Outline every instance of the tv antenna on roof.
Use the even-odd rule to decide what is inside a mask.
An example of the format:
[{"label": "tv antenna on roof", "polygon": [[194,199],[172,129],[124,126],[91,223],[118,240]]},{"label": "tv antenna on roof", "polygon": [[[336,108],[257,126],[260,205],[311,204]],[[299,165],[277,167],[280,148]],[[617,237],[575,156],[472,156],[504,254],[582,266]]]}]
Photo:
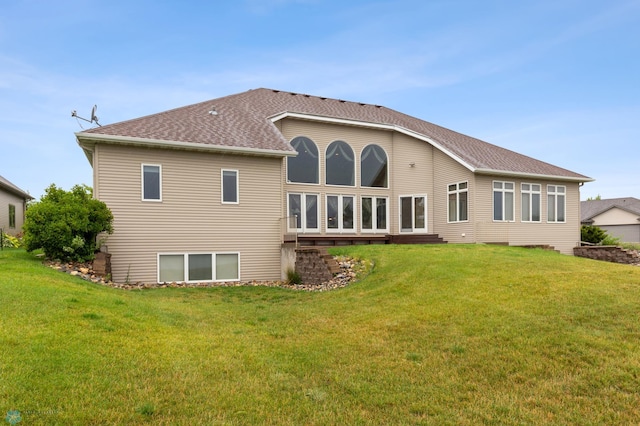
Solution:
[{"label": "tv antenna on roof", "polygon": [[[71,116],[76,118],[77,120],[79,119],[90,123],[94,123],[101,127],[101,123],[99,125],[98,118],[96,115],[97,105],[94,105],[91,111],[91,119],[88,119],[78,116],[76,110],[71,111]],[[81,128],[83,128],[79,121],[78,120],[78,124],[79,124]]]}]

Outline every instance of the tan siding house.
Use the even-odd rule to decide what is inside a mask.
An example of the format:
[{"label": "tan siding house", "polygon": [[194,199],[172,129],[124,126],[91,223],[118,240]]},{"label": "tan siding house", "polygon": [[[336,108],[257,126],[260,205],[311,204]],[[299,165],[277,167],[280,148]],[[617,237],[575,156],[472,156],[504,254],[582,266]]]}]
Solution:
[{"label": "tan siding house", "polygon": [[34,199],[30,195],[0,175],[0,228],[5,233],[14,236],[21,232],[24,221],[26,206],[29,200]]},{"label": "tan siding house", "polygon": [[600,227],[613,237],[618,238],[623,242],[640,242],[640,200],[632,197],[621,198],[581,201],[581,220],[584,225],[594,225]]},{"label": "tan siding house", "polygon": [[422,236],[437,235],[452,243],[505,243],[515,245],[548,244],[568,254],[579,239],[579,185],[592,179],[452,131],[384,107],[267,89],[258,89],[75,134],[94,169],[95,196],[105,202],[114,213],[114,232],[105,243],[112,256],[113,279],[122,282],[265,280],[281,279],[285,268],[281,249],[285,235],[297,235],[299,241],[319,243],[357,242],[365,239],[419,241]]}]

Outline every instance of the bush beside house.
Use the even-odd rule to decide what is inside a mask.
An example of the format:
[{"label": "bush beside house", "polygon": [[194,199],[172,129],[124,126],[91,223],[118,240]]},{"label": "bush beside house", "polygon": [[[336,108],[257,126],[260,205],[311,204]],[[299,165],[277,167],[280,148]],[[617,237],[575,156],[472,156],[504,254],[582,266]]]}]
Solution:
[{"label": "bush beside house", "polygon": [[113,216],[106,204],[93,198],[92,189],[85,185],[76,185],[69,192],[52,185],[47,188],[41,200],[31,205],[27,211],[23,228],[24,232],[24,245],[28,252],[41,248],[47,258],[84,262],[93,259],[95,252],[98,248],[97,238],[100,233],[113,233],[112,224]]}]

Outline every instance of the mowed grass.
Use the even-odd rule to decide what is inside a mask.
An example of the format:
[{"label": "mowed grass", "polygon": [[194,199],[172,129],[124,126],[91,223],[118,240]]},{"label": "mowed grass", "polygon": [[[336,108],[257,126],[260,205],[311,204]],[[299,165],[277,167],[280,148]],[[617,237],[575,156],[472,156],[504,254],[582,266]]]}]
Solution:
[{"label": "mowed grass", "polygon": [[0,418],[13,409],[20,412],[23,424],[319,424],[637,424],[640,420],[640,268],[570,257],[551,252],[499,246],[465,245],[437,245],[429,246],[363,246],[338,249],[334,251],[371,260],[375,265],[366,278],[346,288],[324,293],[310,293],[274,288],[162,289],[130,292],[98,286],[44,267],[37,258],[20,250],[0,251]]}]

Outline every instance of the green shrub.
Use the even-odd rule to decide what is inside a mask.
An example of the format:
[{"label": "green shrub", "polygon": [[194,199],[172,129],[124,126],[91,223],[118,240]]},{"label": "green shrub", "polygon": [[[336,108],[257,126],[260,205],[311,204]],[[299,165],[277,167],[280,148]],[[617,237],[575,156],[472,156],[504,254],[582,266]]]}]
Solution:
[{"label": "green shrub", "polygon": [[52,184],[46,190],[41,200],[30,205],[26,212],[23,228],[24,236],[23,242],[27,251],[42,249],[45,255],[51,259],[69,260],[84,262],[92,259],[97,248],[97,243],[96,239],[99,234],[105,232],[109,234],[113,232],[112,226],[113,216],[106,204],[92,197],[92,189],[85,185],[76,185],[69,191],[65,191]]},{"label": "green shrub", "polygon": [[297,285],[302,283],[302,279],[300,275],[294,270],[296,269],[288,269],[287,272],[287,283],[291,285]]},{"label": "green shrub", "polygon": [[608,234],[606,234],[605,238],[601,241],[601,245],[619,245],[620,243],[620,239],[616,237],[614,237]]},{"label": "green shrub", "polygon": [[582,225],[581,230],[581,241],[601,245],[617,245],[620,243],[620,239],[609,235],[606,231],[595,225]]},{"label": "green shrub", "polygon": [[633,243],[627,242],[623,242],[618,245],[620,245],[624,248],[630,250],[640,250],[640,243]]},{"label": "green shrub", "polygon": [[581,230],[581,241],[590,243],[595,244],[599,244],[606,238],[607,234],[604,230],[597,226],[593,225],[582,225]]}]

